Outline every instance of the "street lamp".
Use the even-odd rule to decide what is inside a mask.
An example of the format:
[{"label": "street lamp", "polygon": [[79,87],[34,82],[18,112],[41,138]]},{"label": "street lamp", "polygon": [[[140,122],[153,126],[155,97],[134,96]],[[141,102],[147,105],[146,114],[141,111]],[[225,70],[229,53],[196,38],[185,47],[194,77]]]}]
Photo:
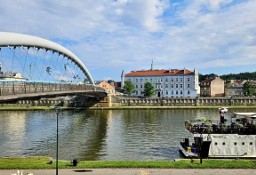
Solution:
[{"label": "street lamp", "polygon": [[60,108],[61,107],[57,106],[56,105],[55,110],[57,116],[56,129],[57,134],[56,137],[56,175],[58,175],[58,120],[59,116]]}]

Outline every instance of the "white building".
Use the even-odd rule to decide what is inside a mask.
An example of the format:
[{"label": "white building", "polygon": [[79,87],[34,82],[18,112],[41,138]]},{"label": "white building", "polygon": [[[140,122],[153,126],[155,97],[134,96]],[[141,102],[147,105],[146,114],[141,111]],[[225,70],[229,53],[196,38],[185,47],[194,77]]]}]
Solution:
[{"label": "white building", "polygon": [[143,96],[144,88],[144,86],[146,82],[150,82],[154,87],[156,91],[154,97],[165,97],[178,98],[191,97],[195,97],[199,96],[200,92],[198,72],[195,70],[192,72],[186,69],[178,70],[179,69],[161,70],[156,70],[150,69],[152,70],[147,70],[133,71],[124,75],[123,74],[122,80],[123,82],[127,81],[131,81],[134,85],[135,87],[135,91],[136,92],[131,95],[139,96]]}]

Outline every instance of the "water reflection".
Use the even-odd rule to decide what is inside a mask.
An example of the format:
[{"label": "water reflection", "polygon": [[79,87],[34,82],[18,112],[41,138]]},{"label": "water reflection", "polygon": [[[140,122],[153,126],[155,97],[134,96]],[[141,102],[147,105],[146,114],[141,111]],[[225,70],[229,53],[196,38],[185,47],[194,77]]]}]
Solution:
[{"label": "water reflection", "polygon": [[[217,110],[191,110],[173,109],[171,110],[101,110],[77,111],[62,111],[59,116],[59,155],[60,159],[70,160],[76,158],[80,160],[169,160],[180,157],[177,148],[181,139],[185,137],[190,137],[190,135],[184,128],[184,121],[198,117],[207,116],[213,119],[218,117]],[[0,156],[37,156],[35,155],[55,157],[56,145],[56,113],[53,111],[0,111]],[[256,110],[242,110],[233,110],[236,111],[256,111]]]}]

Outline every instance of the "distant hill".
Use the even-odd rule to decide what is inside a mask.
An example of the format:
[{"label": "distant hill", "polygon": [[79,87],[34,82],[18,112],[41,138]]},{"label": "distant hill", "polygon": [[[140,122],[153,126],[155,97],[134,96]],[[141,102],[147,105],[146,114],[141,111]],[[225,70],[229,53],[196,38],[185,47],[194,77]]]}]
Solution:
[{"label": "distant hill", "polygon": [[[220,76],[218,76],[222,79],[226,81],[235,80],[256,80],[256,72],[241,72],[243,73],[231,74],[233,73],[229,74],[225,74]],[[199,74],[199,81],[200,81],[210,78],[216,77],[219,75],[212,73],[210,74],[204,74],[206,75]]]}]

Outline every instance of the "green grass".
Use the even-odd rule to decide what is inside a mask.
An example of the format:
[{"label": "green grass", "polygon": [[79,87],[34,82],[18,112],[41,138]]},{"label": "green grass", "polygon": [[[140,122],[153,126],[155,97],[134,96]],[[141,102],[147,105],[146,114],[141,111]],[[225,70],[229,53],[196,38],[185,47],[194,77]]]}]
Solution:
[{"label": "green grass", "polygon": [[[185,159],[187,160],[171,161],[79,161],[77,168],[179,168],[183,169],[194,168],[201,168],[203,169],[208,168],[215,169],[213,168],[232,169],[256,169],[256,160],[222,160],[204,159],[202,164],[200,164],[200,160],[196,159],[191,161],[192,160]],[[51,165],[47,163],[53,159],[46,157],[21,157],[17,158],[0,158],[0,169],[55,169],[55,160]],[[59,169],[67,169],[72,168],[71,161],[59,161]]]}]

